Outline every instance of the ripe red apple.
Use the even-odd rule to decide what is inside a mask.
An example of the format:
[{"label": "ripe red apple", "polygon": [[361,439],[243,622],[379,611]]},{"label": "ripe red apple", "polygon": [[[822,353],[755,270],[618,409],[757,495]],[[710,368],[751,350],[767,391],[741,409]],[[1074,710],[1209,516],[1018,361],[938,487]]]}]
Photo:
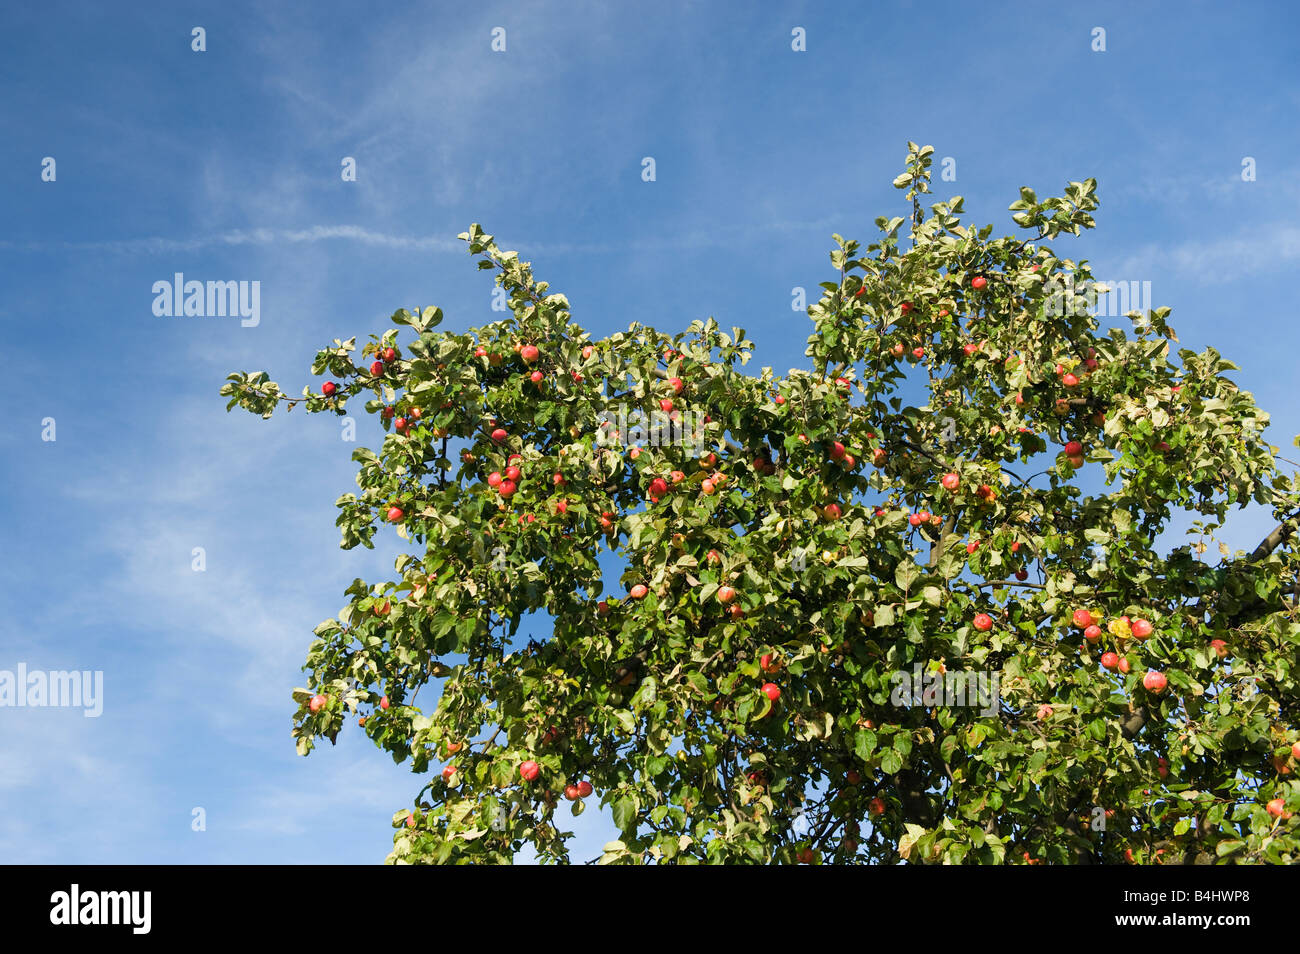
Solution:
[{"label": "ripe red apple", "polygon": [[876,796],[869,802],[869,809],[871,813],[877,816],[883,816],[886,812],[886,804],[881,796]]},{"label": "ripe red apple", "polygon": [[1300,741],[1298,741],[1293,744],[1291,751],[1292,757],[1298,761],[1300,761]]},{"label": "ripe red apple", "polygon": [[925,356],[925,348],[918,346],[913,348],[911,352],[913,358],[919,360]]},{"label": "ripe red apple", "polygon": [[968,555],[973,554],[977,551],[980,545],[980,541],[976,540],[971,540],[966,545],[966,551]]},{"label": "ripe red apple", "polygon": [[908,516],[908,523],[914,527],[919,526],[922,522],[920,515],[917,513],[913,513]]},{"label": "ripe red apple", "polygon": [[986,278],[982,276],[975,276],[970,283],[972,288],[977,291],[983,289],[987,284]]},{"label": "ripe red apple", "polygon": [[453,764],[449,764],[443,768],[441,774],[444,781],[450,782],[451,779],[457,771],[457,767]]},{"label": "ripe red apple", "polygon": [[680,377],[673,377],[668,379],[668,384],[673,390],[675,394],[680,394],[684,388],[684,383]]},{"label": "ripe red apple", "polygon": [[847,378],[838,377],[835,382],[840,389],[846,391],[850,389],[850,383]]},{"label": "ripe red apple", "polygon": [[487,484],[493,489],[497,489],[501,484],[503,480],[502,475],[498,472],[494,471],[487,476]]},{"label": "ripe red apple", "polygon": [[594,349],[592,345],[587,345],[582,348],[581,355],[584,361],[590,358],[594,352]]},{"label": "ripe red apple", "polygon": [[1143,640],[1150,636],[1153,630],[1152,624],[1146,619],[1139,618],[1133,620],[1131,624],[1131,630],[1134,637],[1140,640]]},{"label": "ripe red apple", "polygon": [[1073,612],[1073,621],[1076,626],[1085,629],[1093,624],[1094,620],[1090,612],[1085,609],[1079,609]]},{"label": "ripe red apple", "polygon": [[1101,666],[1106,669],[1113,670],[1118,666],[1119,659],[1116,653],[1112,652],[1106,652],[1101,658]]},{"label": "ripe red apple", "polygon": [[391,506],[387,512],[387,519],[392,523],[400,522],[403,518],[404,514],[403,510],[397,506]]},{"label": "ripe red apple", "polygon": [[963,352],[968,357],[977,352],[980,348],[980,343],[968,342],[963,345]]},{"label": "ripe red apple", "polygon": [[322,694],[316,694],[311,699],[309,703],[309,709],[312,713],[316,713],[327,704],[328,697]]},{"label": "ripe red apple", "polygon": [[524,362],[530,364],[536,362],[539,356],[539,352],[537,348],[530,344],[521,348],[519,353]]},{"label": "ripe red apple", "polygon": [[1079,383],[1078,377],[1072,373],[1066,373],[1062,378],[1062,383],[1065,387],[1070,388],[1076,387]]},{"label": "ripe red apple", "polygon": [[1083,452],[1083,447],[1081,443],[1077,441],[1070,441],[1064,445],[1063,452],[1068,456],[1080,456]]},{"label": "ripe red apple", "polygon": [[565,798],[570,801],[576,801],[580,796],[580,790],[578,785],[574,784],[570,784],[565,787],[564,792]]},{"label": "ripe red apple", "polygon": [[1210,645],[1220,659],[1225,658],[1229,655],[1229,651],[1226,641],[1220,639],[1216,639],[1211,641]]},{"label": "ripe red apple", "polygon": [[1029,575],[1027,570],[1023,568],[1016,570],[1014,576],[1019,581],[1026,581]]},{"label": "ripe red apple", "polygon": [[781,697],[781,689],[775,684],[770,682],[764,684],[760,689],[772,702],[776,702]]},{"label": "ripe red apple", "polygon": [[1101,639],[1102,632],[1099,626],[1094,623],[1086,626],[1084,633],[1085,638],[1090,642],[1095,643]]},{"label": "ripe red apple", "polygon": [[1166,688],[1167,682],[1167,678],[1159,671],[1151,670],[1143,678],[1143,686],[1149,691],[1158,694],[1162,692]]},{"label": "ripe red apple", "polygon": [[846,449],[842,442],[837,441],[832,443],[829,453],[830,458],[834,461],[840,461],[846,456]]},{"label": "ripe red apple", "polygon": [[1275,818],[1283,818],[1290,817],[1290,813],[1285,810],[1285,801],[1281,798],[1274,798],[1267,803],[1266,809],[1269,815]]},{"label": "ripe red apple", "polygon": [[900,307],[901,312],[905,315],[910,313],[913,307],[911,301],[904,301]]},{"label": "ripe red apple", "polygon": [[568,503],[567,499],[562,498],[556,502],[555,509],[558,514],[563,514],[567,513]]},{"label": "ripe red apple", "polygon": [[1053,706],[1046,704],[1040,704],[1037,710],[1037,718],[1041,721],[1048,719],[1053,715],[1054,711]]},{"label": "ripe red apple", "polygon": [[332,381],[327,381],[322,384],[321,389],[322,394],[327,397],[333,396],[337,390],[337,385]]},{"label": "ripe red apple", "polygon": [[988,613],[979,613],[973,619],[973,625],[976,630],[982,632],[987,632],[993,627],[993,619]]},{"label": "ripe red apple", "polygon": [[388,362],[394,361],[397,357],[397,353],[395,349],[391,347],[383,349],[382,356],[383,361]]},{"label": "ripe red apple", "polygon": [[504,498],[508,498],[514,495],[517,490],[517,484],[513,481],[507,479],[502,481],[498,489],[499,494]]},{"label": "ripe red apple", "polygon": [[519,768],[520,776],[526,781],[530,782],[536,779],[540,773],[540,767],[537,762],[530,760],[526,760],[520,764]]},{"label": "ripe red apple", "polygon": [[517,483],[521,477],[521,472],[518,466],[514,465],[511,465],[506,468],[504,475],[506,479]]},{"label": "ripe red apple", "polygon": [[483,357],[487,356],[487,352],[485,348],[480,346],[475,348],[474,355],[476,357]]},{"label": "ripe red apple", "polygon": [[662,412],[667,413],[665,414],[672,412],[674,405],[673,399],[668,398],[664,398],[659,401],[659,405]]},{"label": "ripe red apple", "polygon": [[954,491],[960,486],[960,478],[958,474],[954,472],[948,472],[941,479],[941,484],[946,490]]},{"label": "ripe red apple", "polygon": [[719,602],[726,604],[730,603],[735,599],[736,591],[732,586],[725,585],[718,588],[716,592],[716,596]]},{"label": "ripe red apple", "polygon": [[382,376],[384,374],[385,368],[382,361],[376,361],[371,364],[370,370],[373,376],[378,377]]},{"label": "ripe red apple", "polygon": [[380,709],[386,710],[390,708],[390,702],[388,696],[384,695],[381,699],[379,705]]},{"label": "ripe red apple", "polygon": [[823,515],[829,520],[837,520],[840,518],[842,511],[838,504],[833,503],[826,505],[823,509]]},{"label": "ripe red apple", "polygon": [[648,588],[643,584],[637,583],[629,591],[630,598],[638,600],[644,598],[648,593]]},{"label": "ripe red apple", "polygon": [[508,432],[502,428],[496,428],[491,433],[491,439],[499,443],[507,439],[508,435]]},{"label": "ripe red apple", "polygon": [[1131,668],[1130,663],[1126,656],[1119,658],[1118,665],[1118,671],[1123,674],[1128,674]]},{"label": "ripe red apple", "polygon": [[578,783],[579,797],[585,798],[591,795],[593,791],[593,787],[590,782],[585,780]]},{"label": "ripe red apple", "polygon": [[531,382],[535,384],[539,384],[544,380],[545,376],[543,372],[539,370],[534,370],[529,377]]}]

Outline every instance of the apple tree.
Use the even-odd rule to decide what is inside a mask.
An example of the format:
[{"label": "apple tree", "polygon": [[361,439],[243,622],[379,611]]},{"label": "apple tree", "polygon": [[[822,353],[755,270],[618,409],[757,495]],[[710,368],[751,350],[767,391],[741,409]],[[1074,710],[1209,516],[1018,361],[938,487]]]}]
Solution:
[{"label": "apple tree", "polygon": [[[221,393],[264,418],[282,406],[340,415],[359,402],[374,417],[377,449],[356,449],[357,489],[336,501],[343,548],[370,546],[381,529],[406,541],[389,581],[353,581],[341,612],[315,628],[292,730],[301,754],[343,731],[363,732],[423,780],[411,806],[397,811],[391,863],[507,863],[528,843],[543,862],[658,863],[1137,863],[1290,862],[1300,859],[1300,724],[1296,485],[1263,435],[1268,421],[1218,351],[1178,349],[1167,307],[1127,314],[1125,329],[1101,326],[1090,268],[1048,244],[1094,226],[1096,181],[1070,182],[1062,196],[1042,199],[1026,187],[1011,207],[1016,236],[963,225],[961,197],[926,206],[932,149],[912,144],[901,176],[908,215],[880,219],[871,245],[834,236],[833,272],[813,306],[804,368],[746,373],[752,341],[708,319],[673,335],[642,325],[596,340],[573,320],[569,303],[476,225],[459,237],[509,298],[506,318],[463,332],[439,330],[440,309],[398,310],[385,334],[319,350],[311,370],[328,381],[293,398],[263,373],[232,373]],[[598,859],[570,859],[565,815],[603,805],[619,833]],[[1232,513],[1251,503],[1271,509],[1278,527],[1250,553],[1219,542]],[[947,692],[979,672],[997,681],[991,705],[960,704]],[[925,693],[898,693],[900,672],[924,677]]]}]

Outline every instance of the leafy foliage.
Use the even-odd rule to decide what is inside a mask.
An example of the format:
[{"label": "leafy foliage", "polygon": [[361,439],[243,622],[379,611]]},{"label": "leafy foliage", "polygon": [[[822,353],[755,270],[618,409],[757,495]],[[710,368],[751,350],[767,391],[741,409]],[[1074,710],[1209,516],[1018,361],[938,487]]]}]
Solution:
[{"label": "leafy foliage", "polygon": [[[708,319],[673,337],[640,324],[596,342],[571,319],[569,303],[477,226],[460,236],[509,297],[509,317],[463,334],[438,331],[440,310],[397,311],[393,329],[357,350],[355,339],[318,352],[311,370],[338,380],[337,394],[290,397],[264,374],[231,374],[221,393],[263,417],[282,405],[340,414],[360,400],[386,433],[379,450],[356,449],[358,491],[337,500],[343,547],[368,546],[384,521],[412,544],[386,583],[353,582],[343,611],[316,627],[293,731],[303,755],[363,712],[364,733],[429,781],[397,815],[391,863],[506,863],[528,842],[543,861],[567,862],[563,790],[587,780],[621,832],[600,863],[1297,861],[1300,798],[1291,746],[1297,739],[1297,491],[1262,435],[1269,419],[1227,376],[1235,368],[1215,351],[1177,350],[1167,308],[1129,313],[1130,330],[1104,329],[1078,304],[1091,272],[1045,243],[1093,226],[1096,181],[1070,183],[1062,197],[1040,200],[1027,188],[1010,208],[1026,239],[963,226],[961,197],[923,209],[932,150],[910,144],[906,171],[894,181],[913,206],[906,248],[899,241],[905,218],[877,219],[880,237],[866,248],[835,235],[834,279],[812,307],[807,369],[745,374],[752,343]],[[896,673],[997,673],[1002,691],[992,710],[896,697]],[[1274,509],[1280,527],[1254,552],[1205,557],[1231,510],[1254,501]],[[676,420],[694,437],[631,450],[621,424],[629,409]],[[1168,548],[1157,535],[1190,522],[1192,543]],[[512,496],[487,481],[513,464],[521,471]],[[552,634],[522,641],[519,626],[545,618]],[[414,705],[418,689],[440,686],[431,714]],[[1085,608],[1100,628],[1087,640],[1073,614]],[[1143,688],[1149,670],[1168,677],[1163,692]],[[1098,665],[1106,652],[1124,658],[1125,673]]]}]

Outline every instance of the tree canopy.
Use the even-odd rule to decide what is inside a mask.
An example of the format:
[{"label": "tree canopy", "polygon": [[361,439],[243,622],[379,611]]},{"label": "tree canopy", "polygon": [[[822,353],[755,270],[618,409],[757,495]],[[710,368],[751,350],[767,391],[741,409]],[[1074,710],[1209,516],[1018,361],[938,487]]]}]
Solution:
[{"label": "tree canopy", "polygon": [[[619,830],[600,863],[911,863],[1292,862],[1298,855],[1300,724],[1297,693],[1297,488],[1264,435],[1269,418],[1228,375],[1236,368],[1216,351],[1179,349],[1166,307],[1128,313],[1124,330],[1100,325],[1088,262],[1061,257],[1049,243],[1094,227],[1096,181],[1070,182],[1060,197],[1040,199],[1026,187],[1011,207],[1018,236],[963,225],[961,197],[928,205],[932,148],[913,145],[897,180],[909,214],[875,220],[879,233],[867,247],[837,235],[801,369],[746,373],[753,342],[709,318],[673,335],[644,325],[595,340],[572,319],[570,304],[477,225],[459,237],[509,298],[503,319],[461,333],[439,330],[439,308],[399,309],[386,333],[321,349],[311,370],[329,381],[292,398],[264,373],[232,373],[221,394],[265,418],[280,406],[341,415],[360,402],[374,419],[378,449],[356,448],[357,488],[337,500],[342,547],[369,546],[385,523],[408,543],[387,582],[353,581],[341,613],[315,627],[292,729],[301,753],[345,730],[363,732],[424,779],[411,807],[397,811],[390,863],[507,863],[528,843],[546,863],[570,860],[565,816],[598,800]],[[1253,502],[1271,509],[1279,526],[1252,552],[1230,551],[1218,540],[1232,512]],[[994,697],[953,702],[952,687],[979,673]]]}]

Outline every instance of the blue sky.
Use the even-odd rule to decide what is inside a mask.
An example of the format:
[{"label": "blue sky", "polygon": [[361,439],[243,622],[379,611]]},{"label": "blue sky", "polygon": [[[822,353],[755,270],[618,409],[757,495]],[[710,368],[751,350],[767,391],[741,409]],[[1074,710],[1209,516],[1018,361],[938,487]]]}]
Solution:
[{"label": "blue sky", "polygon": [[[491,320],[489,278],[476,270],[455,235],[477,220],[572,300],[576,320],[599,336],[641,320],[671,332],[707,315],[748,329],[761,366],[800,367],[808,322],[790,310],[791,289],[827,279],[831,232],[870,241],[875,216],[904,213],[891,182],[912,139],[956,160],[957,179],[935,192],[965,195],[969,221],[1013,231],[1006,209],[1022,184],[1055,195],[1069,179],[1099,179],[1098,230],[1057,249],[1092,261],[1098,277],[1148,281],[1188,348],[1214,344],[1243,368],[1237,379],[1273,414],[1272,442],[1286,447],[1299,428],[1293,283],[1300,259],[1300,14],[1294,4],[791,3],[163,4],[46,3],[0,9],[0,287],[0,319],[14,358],[0,422],[6,560],[0,566],[0,668],[104,670],[104,715],[89,720],[73,709],[0,709],[0,859],[15,862],[378,862],[389,849],[391,817],[423,784],[353,732],[301,760],[289,740],[290,699],[313,625],[336,612],[352,578],[386,579],[394,550],[340,552],[332,502],[354,486],[350,450],[330,416],[262,420],[226,413],[217,392],[227,371],[263,369],[293,393],[309,381],[310,355],[332,339],[381,331],[396,307],[439,304],[457,331]],[[155,317],[151,285],[178,272],[195,279],[260,281],[262,321]],[[1245,512],[1229,540],[1250,547],[1270,526],[1266,513]],[[592,857],[606,836],[592,812],[579,829],[577,857]],[[342,157],[357,159],[357,182],[341,181]],[[644,156],[657,160],[657,182],[641,181]],[[205,27],[207,52],[191,51],[193,27]],[[491,51],[492,28],[506,28],[506,52]],[[1241,181],[1242,158],[1255,158],[1257,181]],[[191,570],[192,548],[206,549],[207,571]],[[807,52],[791,50],[793,28],[806,29]],[[42,158],[56,159],[56,181],[41,181]],[[191,831],[193,808],[206,809],[207,831]],[[1093,27],[1106,29],[1106,52],[1091,50]],[[42,419],[55,418],[58,440],[42,441]]]}]

